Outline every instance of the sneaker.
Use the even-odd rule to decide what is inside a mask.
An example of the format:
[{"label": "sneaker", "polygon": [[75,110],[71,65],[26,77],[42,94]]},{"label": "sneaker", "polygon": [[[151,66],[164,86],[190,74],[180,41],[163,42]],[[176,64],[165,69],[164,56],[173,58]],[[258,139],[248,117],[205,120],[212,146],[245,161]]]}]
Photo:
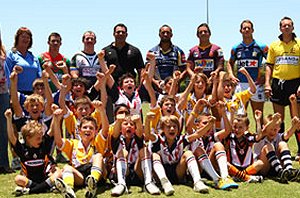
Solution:
[{"label": "sneaker", "polygon": [[95,197],[97,189],[97,182],[95,178],[91,175],[90,175],[86,178],[86,182],[87,190],[85,194],[85,197],[87,198],[91,198]]},{"label": "sneaker", "polygon": [[58,178],[55,180],[55,184],[56,188],[61,194],[64,198],[76,198],[76,195],[71,187],[65,184],[65,183],[62,179]]},{"label": "sneaker", "polygon": [[20,170],[21,169],[20,158],[19,157],[15,157],[14,159],[13,157],[11,164],[11,168],[14,170]]},{"label": "sneaker", "polygon": [[289,170],[285,169],[281,169],[283,170],[280,170],[278,175],[279,177],[279,182],[282,183],[287,184],[288,182],[289,174],[290,176]]},{"label": "sneaker", "polygon": [[298,169],[289,169],[288,172],[289,172],[288,177],[288,181],[293,181],[291,182],[295,181],[300,182],[300,170]]},{"label": "sneaker", "polygon": [[175,191],[172,185],[168,179],[166,178],[162,178],[161,180],[161,184],[165,194],[168,196],[171,195],[173,195]]},{"label": "sneaker", "polygon": [[160,195],[160,191],[158,187],[152,182],[151,182],[147,184],[146,183],[145,188],[146,190],[149,194],[154,195]]},{"label": "sneaker", "polygon": [[194,185],[193,191],[194,190],[196,192],[204,193],[208,193],[209,191],[208,185],[207,187],[200,179],[199,181],[197,181]]},{"label": "sneaker", "polygon": [[31,189],[25,187],[17,186],[14,191],[13,194],[16,196],[20,196],[29,194],[29,190]]},{"label": "sneaker", "polygon": [[126,185],[122,184],[116,184],[116,186],[112,189],[111,194],[111,196],[119,196],[123,195],[123,194],[128,192]]},{"label": "sneaker", "polygon": [[250,179],[245,182],[250,183],[262,183],[263,181],[263,176],[257,175],[250,175]]},{"label": "sneaker", "polygon": [[295,156],[295,161],[299,161],[300,159],[300,154],[297,154],[297,156]]},{"label": "sneaker", "polygon": [[223,190],[228,190],[234,188],[234,189],[238,188],[238,184],[236,183],[228,176],[228,177],[224,179],[222,178],[220,178],[217,184],[217,188]]}]

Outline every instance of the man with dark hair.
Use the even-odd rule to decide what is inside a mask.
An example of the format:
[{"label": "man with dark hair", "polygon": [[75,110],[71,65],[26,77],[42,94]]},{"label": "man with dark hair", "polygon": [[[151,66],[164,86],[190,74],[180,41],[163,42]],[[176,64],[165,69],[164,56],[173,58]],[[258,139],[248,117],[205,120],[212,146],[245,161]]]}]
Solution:
[{"label": "man with dark hair", "polygon": [[119,81],[119,77],[126,73],[131,73],[134,77],[138,76],[138,79],[140,79],[140,73],[142,68],[144,68],[144,64],[141,52],[138,48],[126,42],[126,39],[128,35],[127,31],[127,27],[124,24],[120,23],[116,25],[115,25],[113,33],[115,40],[114,42],[102,49],[105,51],[105,56],[104,58],[107,63],[108,67],[112,64],[116,65],[116,68],[112,74],[113,77],[116,83],[117,82]]},{"label": "man with dark hair", "polygon": [[[171,38],[173,37],[173,33],[172,28],[168,25],[165,24],[160,27],[159,31],[160,43],[151,49],[150,48],[149,52],[153,52],[155,54],[156,68],[156,79],[161,80],[163,80],[168,77],[172,76],[174,71],[179,70],[182,72],[186,70],[185,65],[186,61],[184,52],[177,46],[172,43]],[[157,84],[159,83],[154,83]]]},{"label": "man with dark hair", "polygon": [[213,45],[210,41],[211,32],[209,27],[207,23],[202,23],[197,27],[197,31],[196,34],[199,39],[199,44],[190,49],[188,58],[187,63],[187,70],[191,77],[193,71],[194,72],[203,72],[209,78],[213,73],[218,74],[224,67],[224,58],[222,49],[218,46],[214,44]]},{"label": "man with dark hair", "polygon": [[86,31],[83,35],[82,37],[82,41],[84,45],[84,49],[73,56],[71,60],[71,70],[70,75],[71,73],[72,78],[76,78],[80,77],[84,78],[88,81],[87,85],[87,89],[91,88],[91,86],[97,81],[96,74],[99,70],[100,72],[100,66],[97,54],[95,51],[94,47],[96,43],[96,36],[94,32],[90,31]]},{"label": "man with dark hair", "polygon": [[250,100],[251,108],[252,106],[253,115],[255,115],[255,110],[259,110],[263,112],[264,103],[265,99],[264,90],[264,84],[263,71],[264,69],[262,63],[263,58],[267,58],[268,46],[256,41],[253,37],[254,28],[253,23],[249,20],[243,20],[240,26],[240,32],[242,35],[243,40],[232,48],[230,58],[227,66],[228,72],[231,78],[235,82],[239,82],[236,89],[236,92],[240,92],[245,90],[249,88],[249,84],[247,79],[245,77],[241,72],[237,71],[237,79],[233,74],[234,66],[236,62],[238,70],[243,67],[246,69],[256,84],[256,93],[254,93]]},{"label": "man with dark hair", "polygon": [[[281,113],[281,119],[284,121],[285,106],[289,105],[291,111],[291,104],[289,98],[292,94],[296,94],[297,105],[298,109],[295,113],[299,115],[300,105],[300,61],[299,63],[300,55],[300,39],[296,38],[296,34],[294,32],[294,25],[292,19],[289,17],[283,17],[280,21],[279,26],[281,33],[278,38],[280,39],[276,41],[271,44],[268,52],[266,72],[265,75],[265,92],[267,97],[270,97],[271,102],[273,103],[273,107],[274,113]],[[300,152],[300,131],[295,132],[298,148],[296,159],[299,160]],[[284,130],[284,124],[282,121],[281,129],[282,133]],[[270,86],[270,81],[272,83]]]},{"label": "man with dark hair", "polygon": [[[40,64],[44,70],[46,65],[44,63],[49,61],[52,64],[47,64],[47,67],[51,65],[51,69],[60,81],[62,80],[62,75],[66,73],[69,73],[70,64],[70,60],[65,57],[61,54],[59,52],[60,47],[62,43],[62,39],[59,33],[55,32],[52,32],[48,37],[48,42],[49,48],[48,52],[44,52],[38,57]],[[53,83],[51,82],[50,81],[50,86],[52,90],[53,91],[57,90]]]}]

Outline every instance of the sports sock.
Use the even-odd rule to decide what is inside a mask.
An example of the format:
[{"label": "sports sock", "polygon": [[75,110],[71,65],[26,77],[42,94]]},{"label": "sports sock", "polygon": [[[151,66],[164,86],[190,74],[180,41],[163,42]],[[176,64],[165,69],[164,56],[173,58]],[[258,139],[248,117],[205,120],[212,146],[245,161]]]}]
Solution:
[{"label": "sports sock", "polygon": [[117,177],[118,181],[119,184],[123,184],[126,185],[125,178],[126,177],[127,165],[125,158],[121,157],[122,158],[118,158],[116,162]]},{"label": "sports sock", "polygon": [[248,166],[245,170],[248,175],[256,175],[257,173],[257,171],[253,165],[249,165],[251,166]]},{"label": "sports sock", "polygon": [[68,170],[64,171],[62,175],[63,179],[63,180],[65,183],[66,184],[72,188],[74,188],[74,176],[72,171],[71,170]]},{"label": "sports sock", "polygon": [[141,163],[141,167],[143,172],[144,180],[145,184],[147,184],[151,182],[152,180],[152,167],[151,160],[150,158],[146,158],[142,160]]},{"label": "sports sock", "polygon": [[160,160],[154,160],[153,163],[153,168],[157,175],[160,180],[164,178],[167,178],[166,175],[164,168]]},{"label": "sports sock", "polygon": [[95,166],[92,166],[91,169],[91,175],[97,180],[95,181],[99,181],[102,175],[102,171],[99,167]]},{"label": "sports sock", "polygon": [[283,169],[278,158],[275,153],[275,151],[270,151],[266,156],[270,164],[275,170],[278,173]]},{"label": "sports sock", "polygon": [[199,163],[201,168],[206,171],[208,175],[212,178],[214,182],[218,182],[219,178],[219,176],[216,172],[212,165],[210,160],[208,158],[207,154],[203,154],[198,157],[198,161]]},{"label": "sports sock", "polygon": [[194,156],[191,156],[187,158],[186,161],[189,172],[191,175],[193,179],[194,183],[195,183],[201,179],[199,171],[198,165],[196,161]]},{"label": "sports sock", "polygon": [[29,193],[30,194],[34,194],[46,192],[49,188],[50,190],[51,184],[50,186],[48,182],[47,184],[47,180],[41,183],[39,183],[30,188]]},{"label": "sports sock", "polygon": [[224,151],[217,151],[215,154],[216,159],[219,167],[221,178],[225,179],[226,178],[228,177],[228,173],[227,162],[226,152]]},{"label": "sports sock", "polygon": [[231,164],[229,164],[228,167],[229,167],[228,170],[230,175],[239,179],[242,179],[244,181],[248,181],[250,179],[250,175],[246,174],[246,171],[245,170],[241,171]]},{"label": "sports sock", "polygon": [[291,154],[289,150],[285,150],[280,153],[280,158],[283,163],[283,168],[286,169],[290,169],[294,168],[292,166]]}]

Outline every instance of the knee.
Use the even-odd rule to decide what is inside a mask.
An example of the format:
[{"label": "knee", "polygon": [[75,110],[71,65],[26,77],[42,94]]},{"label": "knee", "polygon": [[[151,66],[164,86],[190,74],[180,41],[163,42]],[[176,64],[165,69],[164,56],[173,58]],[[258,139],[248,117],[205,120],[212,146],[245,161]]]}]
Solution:
[{"label": "knee", "polygon": [[141,159],[150,158],[151,156],[151,155],[147,147],[143,147],[143,148],[139,150],[139,158]]},{"label": "knee", "polygon": [[102,154],[98,153],[94,155],[93,156],[93,161],[102,161],[103,159],[103,158]]},{"label": "knee", "polygon": [[193,151],[188,151],[190,150],[186,151],[185,151],[182,157],[182,158],[186,159],[192,156],[194,156],[192,152]]},{"label": "knee", "polygon": [[216,142],[213,147],[215,151],[224,151],[225,149],[222,143],[220,142]]}]

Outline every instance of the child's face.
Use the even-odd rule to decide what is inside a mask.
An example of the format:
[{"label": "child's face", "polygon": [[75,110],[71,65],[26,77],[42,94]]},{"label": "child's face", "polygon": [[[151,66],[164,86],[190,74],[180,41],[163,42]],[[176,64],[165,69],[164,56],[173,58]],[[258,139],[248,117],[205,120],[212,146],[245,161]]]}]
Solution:
[{"label": "child's face", "polygon": [[168,123],[163,125],[162,130],[168,140],[169,139],[174,140],[178,134],[179,130],[178,131],[179,126],[174,122],[172,122],[172,121]]},{"label": "child's face", "polygon": [[175,104],[171,101],[170,100],[166,100],[162,105],[162,112],[163,116],[166,116],[173,115],[175,111]]},{"label": "child's face", "polygon": [[199,76],[196,82],[195,81],[194,88],[195,92],[199,93],[204,94],[206,88],[206,84],[204,80],[200,77]]},{"label": "child's face", "polygon": [[227,98],[231,98],[233,94],[234,88],[231,82],[227,81],[225,81],[223,82],[224,92],[224,97]]},{"label": "child's face", "polygon": [[125,107],[121,106],[123,107],[120,107],[117,111],[115,116],[119,115],[120,114],[130,115],[130,111]]},{"label": "child's face", "polygon": [[170,91],[173,80],[174,79],[170,79],[165,85],[165,91],[168,93]]},{"label": "child's face", "polygon": [[77,108],[76,107],[76,112],[77,118],[81,119],[82,117],[90,115],[92,112],[91,106],[88,104],[79,104]]},{"label": "child's face", "polygon": [[81,83],[74,83],[72,87],[72,93],[75,95],[75,99],[77,97],[82,97],[84,94],[86,90],[85,91],[85,86]]},{"label": "child's face", "polygon": [[32,136],[31,137],[29,136],[26,137],[26,144],[31,147],[35,148],[39,148],[42,142],[42,140],[43,134],[41,133],[37,133]]},{"label": "child's face", "polygon": [[134,92],[135,88],[135,84],[134,79],[130,78],[125,78],[123,81],[122,87],[121,87],[124,92],[128,94],[132,94]]},{"label": "child's face", "polygon": [[29,114],[32,119],[36,120],[41,116],[43,109],[44,109],[42,104],[39,102],[37,101],[33,101],[31,102],[26,106],[26,110]]},{"label": "child's face", "polygon": [[273,140],[277,135],[280,130],[280,124],[276,124],[274,127],[270,127],[267,133],[267,136],[269,140]]},{"label": "child's face", "polygon": [[133,121],[131,120],[129,119],[131,118],[129,118],[125,119],[122,123],[121,128],[122,135],[123,135],[127,138],[131,138],[132,136],[135,132],[135,125]]},{"label": "child's face", "polygon": [[44,85],[39,85],[41,84],[37,85],[34,87],[34,93],[40,95],[44,97],[45,89]]},{"label": "child's face", "polygon": [[[209,123],[209,116],[207,115],[202,115],[198,118],[198,122],[196,122],[196,128],[199,129],[205,126]],[[212,128],[208,130],[207,134],[213,134],[214,132],[214,127],[210,127]]]},{"label": "child's face", "polygon": [[81,125],[80,130],[80,137],[81,137],[83,141],[92,141],[94,137],[96,132],[96,128],[93,122],[91,121],[86,121]]},{"label": "child's face", "polygon": [[233,131],[236,135],[238,138],[242,136],[243,136],[244,132],[248,130],[248,129],[245,123],[241,121],[239,121],[235,119],[233,122],[233,126],[231,127],[233,127]]}]

